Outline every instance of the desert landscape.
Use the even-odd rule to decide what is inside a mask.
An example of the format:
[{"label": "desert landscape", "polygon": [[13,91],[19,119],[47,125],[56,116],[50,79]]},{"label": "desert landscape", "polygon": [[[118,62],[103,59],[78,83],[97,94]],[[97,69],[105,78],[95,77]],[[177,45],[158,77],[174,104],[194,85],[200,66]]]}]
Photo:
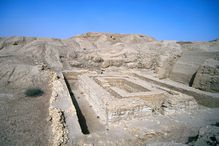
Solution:
[{"label": "desert landscape", "polygon": [[7,146],[17,145],[64,146],[146,146],[176,146],[193,145],[197,146],[208,145],[219,145],[219,39],[204,42],[160,41],[153,37],[139,34],[122,34],[91,32],[65,39],[28,37],[0,37],[0,44],[0,146]]}]

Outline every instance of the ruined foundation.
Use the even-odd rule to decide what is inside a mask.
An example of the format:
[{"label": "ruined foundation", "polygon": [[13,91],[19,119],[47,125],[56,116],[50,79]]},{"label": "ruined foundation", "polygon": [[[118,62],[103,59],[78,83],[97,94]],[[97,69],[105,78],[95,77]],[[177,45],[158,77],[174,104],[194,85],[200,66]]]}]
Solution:
[{"label": "ruined foundation", "polygon": [[161,103],[164,97],[164,92],[158,89],[148,86],[144,86],[144,84],[135,80],[125,77],[111,76],[113,77],[103,76],[96,76],[80,75],[79,80],[80,89],[87,95],[87,99],[93,106],[95,110],[101,118],[105,124],[121,120],[127,120],[144,117],[152,114],[152,110],[157,106],[161,106]]},{"label": "ruined foundation", "polygon": [[195,99],[191,96],[182,93],[177,90],[171,90],[159,84],[150,82],[141,78],[137,77],[136,78],[136,74],[118,73],[109,73],[105,75],[101,74],[91,73],[87,73],[83,72],[79,73],[71,72],[73,73],[65,73],[67,80],[75,80],[79,83],[77,88],[83,93],[83,98],[85,98],[92,107],[96,114],[100,119],[101,122],[106,125],[125,120],[140,119],[144,119],[155,114],[167,115],[178,111],[184,110],[197,109],[198,105]]}]

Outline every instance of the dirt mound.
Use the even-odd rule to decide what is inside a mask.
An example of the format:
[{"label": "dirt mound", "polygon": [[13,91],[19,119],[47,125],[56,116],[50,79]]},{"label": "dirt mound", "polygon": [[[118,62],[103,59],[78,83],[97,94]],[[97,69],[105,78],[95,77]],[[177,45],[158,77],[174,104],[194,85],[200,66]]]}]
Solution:
[{"label": "dirt mound", "polygon": [[[20,37],[2,38],[0,43],[1,47],[1,54],[0,58],[4,64],[9,64],[17,63],[34,65],[45,64],[50,68],[57,70],[67,69],[73,67],[86,67],[91,68],[95,67],[99,68],[101,67],[106,68],[110,66],[124,66],[130,68],[140,68],[153,69],[157,68],[157,73],[165,74],[162,68],[169,70],[167,66],[169,64],[181,55],[180,46],[176,42],[158,41],[151,37],[142,35],[115,34],[105,33],[87,33],[82,35],[73,37],[69,39],[64,40],[56,39],[36,38]],[[162,63],[164,61],[167,63]]]}]

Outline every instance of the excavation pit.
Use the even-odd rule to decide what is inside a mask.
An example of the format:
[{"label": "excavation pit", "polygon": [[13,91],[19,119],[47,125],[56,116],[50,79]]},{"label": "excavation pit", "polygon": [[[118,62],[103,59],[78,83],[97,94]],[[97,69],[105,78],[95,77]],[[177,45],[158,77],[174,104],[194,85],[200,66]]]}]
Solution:
[{"label": "excavation pit", "polygon": [[129,81],[125,79],[114,78],[110,78],[105,80],[110,84],[110,86],[117,88],[118,88],[128,93],[143,92],[151,91],[139,85]]},{"label": "excavation pit", "polygon": [[[143,84],[140,82],[127,77],[97,77],[96,76],[95,81],[109,92],[113,97],[120,98],[135,98],[140,97],[145,98],[146,101],[148,96],[148,100],[150,97],[156,98],[157,97],[151,95],[155,95],[158,96],[162,94],[163,92],[158,91],[157,89],[151,87],[151,86],[144,84]],[[155,98],[154,100],[156,100]]]},{"label": "excavation pit", "polygon": [[157,106],[161,106],[161,103],[165,97],[164,96],[164,92],[140,80],[125,76],[114,76],[94,75],[84,74],[79,76],[78,81],[80,90],[84,93],[87,100],[92,106],[95,112],[99,116],[103,123],[108,124],[112,122],[119,121],[125,119],[125,120],[134,119],[138,118],[145,117],[152,115],[153,109]]},{"label": "excavation pit", "polygon": [[88,127],[90,132],[94,131],[99,131],[99,127],[106,128],[106,126],[124,120],[140,119],[144,119],[155,114],[169,114],[192,107],[197,107],[194,98],[180,93],[176,91],[170,91],[165,87],[150,82],[143,79],[139,78],[132,74],[114,72],[110,72],[103,74],[99,74],[95,72],[86,72],[77,70],[76,73],[73,71],[69,71],[64,74],[69,83],[70,87],[69,89],[77,96],[73,99],[77,100],[79,107],[87,122]]}]

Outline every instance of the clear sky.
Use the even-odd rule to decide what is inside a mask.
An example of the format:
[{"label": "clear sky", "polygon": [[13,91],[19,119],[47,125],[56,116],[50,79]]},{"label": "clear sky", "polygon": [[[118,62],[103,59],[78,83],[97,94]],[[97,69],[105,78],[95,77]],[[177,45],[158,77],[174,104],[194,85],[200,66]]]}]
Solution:
[{"label": "clear sky", "polygon": [[204,41],[213,40],[211,39],[219,38],[219,0],[0,0],[0,36],[30,36],[45,37],[66,38],[87,32],[101,32],[124,33],[134,33],[150,35],[159,40]]}]

